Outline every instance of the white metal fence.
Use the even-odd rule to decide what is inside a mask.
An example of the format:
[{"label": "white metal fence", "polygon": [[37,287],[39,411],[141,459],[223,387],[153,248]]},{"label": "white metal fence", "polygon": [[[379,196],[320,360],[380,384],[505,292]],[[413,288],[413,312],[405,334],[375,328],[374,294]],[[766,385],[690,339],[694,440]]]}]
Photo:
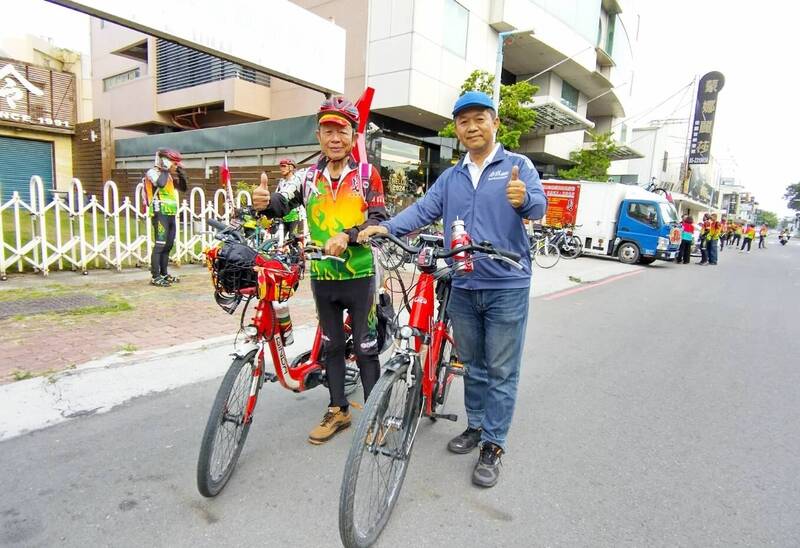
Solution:
[{"label": "white metal fence", "polygon": [[[46,276],[51,271],[68,269],[86,274],[89,268],[113,268],[120,270],[125,266],[139,266],[149,264],[153,244],[151,223],[144,206],[144,191],[142,182],[136,187],[133,199],[127,195],[121,201],[116,183],[110,180],[105,183],[101,202],[94,194],[87,202],[80,180],[73,178],[66,200],[56,192],[49,203],[45,202],[44,184],[39,176],[33,176],[30,181],[30,194],[27,203],[16,191],[7,202],[0,204],[0,279],[5,280],[9,271],[33,270]],[[202,250],[211,244],[213,236],[208,233],[207,218],[229,221],[230,212],[223,189],[218,189],[209,201],[202,188],[195,187],[189,192],[188,199],[179,200],[176,241],[170,258],[179,263],[202,261]],[[252,203],[250,195],[242,190],[236,197],[238,203]]]}]

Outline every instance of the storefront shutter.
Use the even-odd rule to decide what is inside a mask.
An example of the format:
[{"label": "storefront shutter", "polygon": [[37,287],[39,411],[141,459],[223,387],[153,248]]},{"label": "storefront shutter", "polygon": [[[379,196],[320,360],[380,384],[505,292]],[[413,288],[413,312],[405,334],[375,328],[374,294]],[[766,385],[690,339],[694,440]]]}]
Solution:
[{"label": "storefront shutter", "polygon": [[11,198],[13,192],[18,191],[22,199],[28,203],[30,199],[30,178],[34,175],[40,175],[44,184],[46,202],[51,199],[54,178],[53,169],[53,143],[41,141],[7,137],[0,137],[0,181],[1,203]]}]

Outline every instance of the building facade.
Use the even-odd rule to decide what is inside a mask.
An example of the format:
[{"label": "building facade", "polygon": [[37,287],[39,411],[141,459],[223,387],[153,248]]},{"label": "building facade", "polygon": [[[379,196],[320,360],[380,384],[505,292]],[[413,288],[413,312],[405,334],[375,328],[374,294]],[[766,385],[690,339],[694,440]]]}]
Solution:
[{"label": "building facade", "polygon": [[[537,125],[522,140],[520,151],[531,158],[545,177],[571,165],[570,153],[591,144],[586,131],[611,132],[620,145],[619,159],[641,156],[628,146],[624,104],[630,89],[632,60],[637,31],[635,14],[626,14],[619,0],[576,0],[568,3],[552,0],[294,0],[314,16],[329,19],[346,30],[345,95],[355,100],[367,85],[375,88],[370,131],[372,158],[391,188],[398,194],[414,194],[420,186],[425,188],[459,157],[455,140],[439,138],[438,133],[451,118],[452,106],[466,77],[475,69],[495,73],[499,32],[530,30],[505,41],[501,80],[507,84],[528,79],[539,87],[531,107],[537,112]],[[269,163],[288,153],[301,162],[314,150],[314,134],[283,140],[258,141],[235,136],[273,131],[275,121],[294,120],[298,130],[304,127],[306,116],[317,110],[322,94],[179,46],[96,19],[91,24],[92,52],[96,117],[112,119],[119,137],[140,137],[117,148],[117,167],[141,168],[151,156],[129,156],[165,139],[141,136],[159,133],[189,133],[180,141],[188,147],[190,164],[199,169],[218,163],[224,151],[202,144],[211,127],[228,126],[232,140],[258,148],[227,150],[232,162]],[[302,34],[302,21],[293,23]]]},{"label": "building facade", "polygon": [[91,91],[88,61],[76,52],[56,46],[49,41],[38,37],[5,38],[0,46],[0,150],[0,200],[5,201],[16,191],[27,200],[31,175],[40,175],[48,195],[53,191],[68,189],[75,170],[76,135],[80,133],[81,124],[91,121]]}]

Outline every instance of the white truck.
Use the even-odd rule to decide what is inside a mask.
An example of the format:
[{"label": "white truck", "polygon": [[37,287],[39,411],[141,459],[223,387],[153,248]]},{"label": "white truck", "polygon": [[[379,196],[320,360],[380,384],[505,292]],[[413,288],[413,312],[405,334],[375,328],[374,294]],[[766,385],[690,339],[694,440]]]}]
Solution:
[{"label": "white truck", "polygon": [[544,222],[545,226],[556,226],[575,225],[574,233],[581,240],[584,254],[617,257],[621,262],[629,264],[637,263],[649,264],[657,260],[675,260],[680,242],[681,232],[675,207],[661,194],[650,192],[638,186],[613,183],[574,181],[544,180],[543,185],[548,198],[548,209]]}]

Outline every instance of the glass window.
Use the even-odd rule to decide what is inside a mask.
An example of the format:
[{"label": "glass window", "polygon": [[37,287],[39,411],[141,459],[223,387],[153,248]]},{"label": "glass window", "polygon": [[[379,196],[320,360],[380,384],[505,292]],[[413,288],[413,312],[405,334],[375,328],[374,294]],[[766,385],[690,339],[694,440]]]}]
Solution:
[{"label": "glass window", "polygon": [[421,196],[427,189],[427,175],[428,167],[427,148],[418,144],[406,142],[384,137],[381,141],[381,161],[380,170],[384,185],[385,198],[391,209],[398,212]]},{"label": "glass window", "polygon": [[668,151],[665,150],[664,152],[662,164],[662,172],[666,172],[667,171],[668,159]]},{"label": "glass window", "polygon": [[463,58],[466,58],[466,49],[468,29],[469,11],[454,0],[445,0],[443,24],[443,45],[446,49]]},{"label": "glass window", "polygon": [[658,214],[655,205],[643,203],[631,203],[628,208],[628,215],[633,219],[657,228],[658,225]]},{"label": "glass window", "polygon": [[576,111],[578,102],[579,93],[577,89],[565,81],[563,81],[562,84],[561,103],[573,110]]},{"label": "glass window", "polygon": [[678,216],[674,206],[668,203],[660,203],[659,206],[661,213],[662,218],[664,223],[674,223],[678,222]]},{"label": "glass window", "polygon": [[127,82],[134,80],[141,77],[141,70],[138,66],[137,68],[127,71],[126,72],[103,79],[103,88],[105,92]]},{"label": "glass window", "polygon": [[608,26],[606,42],[604,49],[609,56],[613,55],[614,36],[615,32],[616,14],[610,13],[608,16]]}]

